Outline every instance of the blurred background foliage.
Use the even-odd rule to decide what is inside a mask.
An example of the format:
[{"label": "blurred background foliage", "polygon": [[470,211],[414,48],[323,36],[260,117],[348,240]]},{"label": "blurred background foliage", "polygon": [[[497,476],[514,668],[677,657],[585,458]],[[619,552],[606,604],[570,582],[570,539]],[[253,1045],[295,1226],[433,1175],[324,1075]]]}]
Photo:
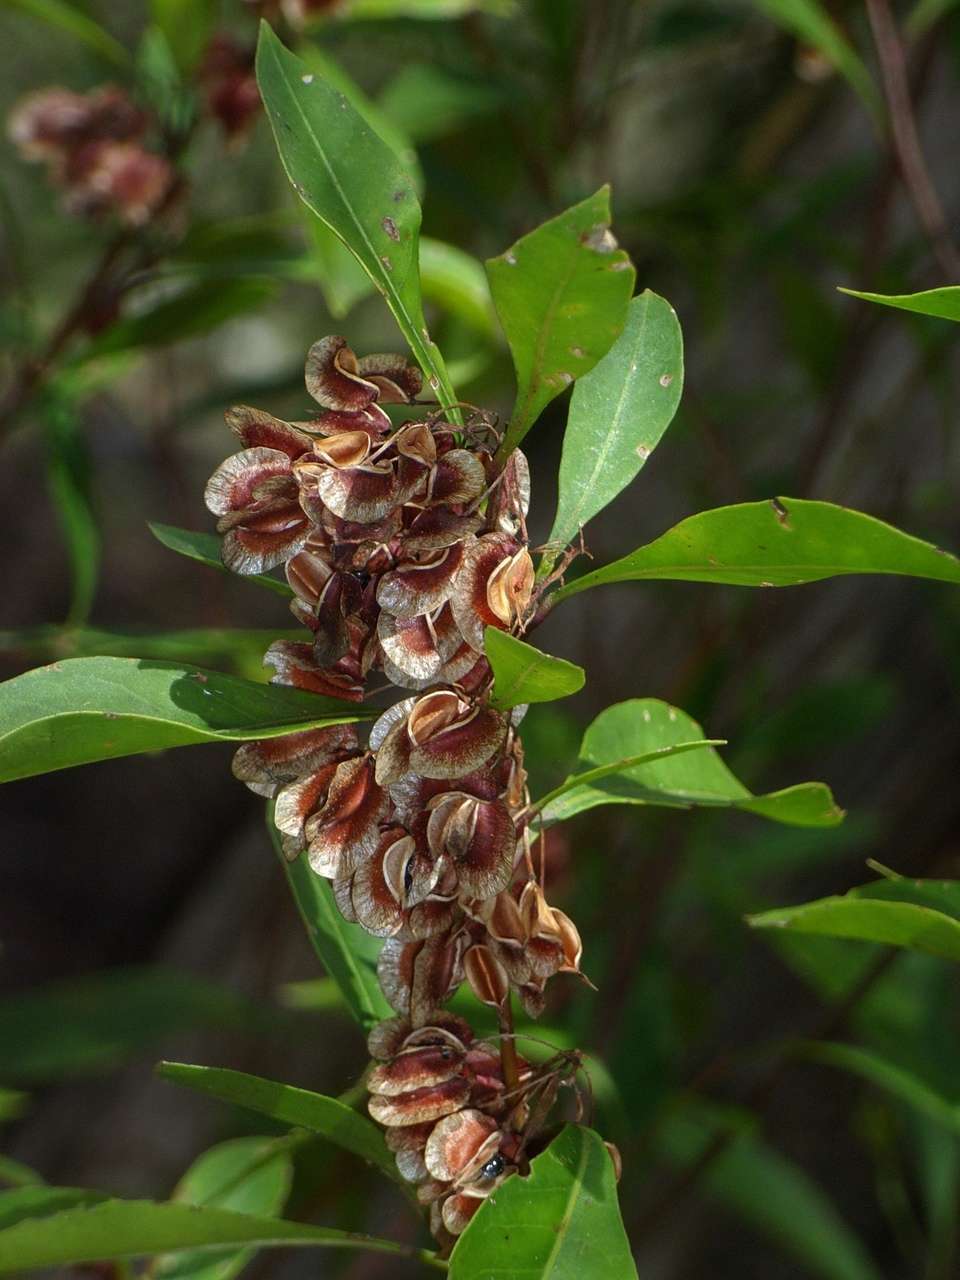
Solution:
[{"label": "blurred background foliage", "polygon": [[[811,776],[827,780],[850,815],[836,830],[776,829],[741,815],[604,808],[548,835],[551,898],[577,918],[596,996],[571,983],[553,994],[537,1036],[590,1051],[598,1125],[624,1152],[623,1209],[642,1276],[950,1280],[960,1266],[960,1053],[956,972],[932,957],[746,928],[744,914],[840,891],[871,878],[867,858],[910,876],[960,877],[958,600],[947,588],[900,579],[846,580],[773,593],[683,584],[627,585],[580,597],[548,620],[536,643],[587,667],[588,688],[562,705],[533,708],[524,726],[535,795],[556,784],[575,758],[582,728],[608,702],[652,695],[680,705],[730,744],[730,766],[757,791]],[[678,419],[643,476],[591,527],[590,552],[609,561],[698,508],[788,493],[851,504],[953,549],[959,548],[956,331],[948,324],[867,306],[836,292],[836,285],[898,293],[950,282],[907,197],[886,127],[870,27],[861,5],[793,0],[536,0],[485,4],[454,0],[342,0],[304,24],[299,3],[272,15],[303,57],[346,90],[408,158],[424,191],[424,280],[434,330],[464,399],[507,412],[513,383],[479,263],[544,218],[611,181],[617,234],[638,265],[638,283],[670,298],[684,326],[688,376]],[[170,656],[259,677],[264,640],[291,625],[279,599],[168,553],[145,521],[207,529],[202,482],[230,447],[221,411],[241,400],[294,420],[305,412],[301,357],[317,336],[342,331],[360,353],[397,345],[393,322],[334,242],[295,204],[262,116],[234,142],[198,110],[191,79],[205,38],[216,29],[252,51],[255,6],[8,2],[0,6],[1,111],[38,86],[126,85],[175,139],[184,192],[164,224],[132,232],[66,215],[40,169],[0,145],[4,410],[0,488],[5,564],[0,662],[4,676],[59,656],[97,652]],[[263,1123],[153,1078],[157,1056],[226,1065],[338,1095],[356,1081],[365,1050],[321,977],[265,838],[260,804],[229,776],[229,749],[209,746],[56,774],[5,787],[0,942],[0,1185],[32,1177],[128,1195],[165,1195],[211,1143],[265,1133]],[[952,226],[960,206],[956,145],[960,18],[949,0],[896,7],[927,164]],[[265,1197],[318,1221],[413,1240],[417,1223],[402,1199],[351,1158],[315,1140],[281,1152]],[[564,408],[555,401],[526,443],[534,475],[533,541],[550,527]],[[396,1259],[272,1255],[253,1262],[250,1275],[408,1275]],[[19,385],[121,235],[123,267],[29,389]],[[852,1047],[831,1056],[809,1046],[827,1039]]]}]

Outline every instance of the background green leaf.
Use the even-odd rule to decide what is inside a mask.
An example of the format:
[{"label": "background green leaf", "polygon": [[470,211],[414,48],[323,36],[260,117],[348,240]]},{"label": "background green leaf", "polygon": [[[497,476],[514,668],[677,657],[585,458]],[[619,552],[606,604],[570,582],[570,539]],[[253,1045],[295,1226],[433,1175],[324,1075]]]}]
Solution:
[{"label": "background green leaf", "polygon": [[[545,826],[551,825],[603,804],[655,805],[676,808],[701,806],[737,808],[776,821],[802,826],[833,826],[844,817],[824,783],[807,783],[762,795],[754,795],[734,776],[711,745],[692,750],[690,744],[706,743],[702,727],[684,712],[657,699],[633,699],[608,707],[587,727],[580,750],[579,763],[583,766],[566,781],[553,800],[549,795],[540,817]],[[578,784],[576,774],[626,760],[681,743],[685,752]]]},{"label": "background green leaf", "polygon": [[631,300],[623,332],[597,366],[577,383],[572,394],[560,465],[558,506],[549,541],[561,546],[574,539],[581,528],[637,476],[675,415],[683,386],[683,347],[679,321],[671,305],[649,289]]},{"label": "background green leaf", "polygon": [[637,1275],[620,1215],[613,1165],[600,1137],[593,1130],[568,1124],[547,1149],[532,1161],[529,1177],[511,1177],[482,1205],[455,1246],[450,1262],[450,1280],[487,1280],[494,1275],[529,1280],[590,1280],[594,1277],[627,1280]]},{"label": "background green leaf", "polygon": [[153,21],[163,34],[181,72],[189,72],[197,65],[212,30],[216,6],[213,0],[150,0],[150,9]]},{"label": "background green leaf", "polygon": [[413,184],[391,148],[370,127],[346,98],[283,46],[266,23],[262,24],[257,56],[257,78],[285,170],[299,196],[353,252],[389,306],[406,341],[425,372],[430,387],[446,405],[455,399],[438,349],[427,334],[422,307],[418,268],[418,242],[421,214]]},{"label": "background green leaf", "polygon": [[[148,522],[148,527],[153,535],[167,548],[225,573],[229,573],[222,561],[220,554],[221,539],[216,535],[207,532],[187,530],[156,522]],[[242,581],[253,582],[288,598],[294,594],[286,582],[266,574],[232,575]]]},{"label": "background green leaf", "polygon": [[521,704],[548,702],[571,695],[583,687],[585,680],[583,669],[563,659],[544,653],[504,631],[488,626],[485,630],[484,649],[494,675],[494,686],[491,698],[492,705],[504,711]]},{"label": "background green leaf", "polygon": [[960,1103],[944,1097],[911,1072],[887,1060],[877,1052],[860,1046],[835,1042],[805,1042],[799,1047],[803,1056],[823,1064],[836,1067],[858,1076],[956,1133],[960,1133]]},{"label": "background green leaf", "polygon": [[879,94],[871,76],[863,61],[826,7],[817,0],[754,0],[755,4],[780,26],[794,35],[802,42],[811,45],[838,71],[845,77],[875,117],[880,118],[882,110]]},{"label": "background green leaf", "polygon": [[126,48],[98,23],[74,5],[62,0],[8,0],[9,7],[18,9],[32,17],[72,36],[109,61],[122,68],[129,67],[130,55]]},{"label": "background green leaf", "polygon": [[566,584],[552,596],[555,603],[588,588],[615,582],[658,579],[767,587],[797,585],[845,574],[896,574],[960,583],[960,562],[956,557],[873,517],[829,503],[785,497],[712,509],[687,518],[653,541],[613,563]]},{"label": "background green leaf", "polygon": [[52,393],[45,396],[45,419],[47,453],[47,477],[51,496],[65,536],[71,571],[71,598],[66,620],[69,625],[80,625],[89,617],[97,586],[100,557],[100,536],[92,509],[90,489],[90,459],[76,409],[67,396]]},{"label": "background green leaf", "polygon": [[596,365],[622,331],[636,276],[629,259],[610,232],[609,187],[604,186],[595,194],[529,232],[504,253],[486,263],[494,303],[510,348],[517,377],[517,399],[500,449],[504,458],[518,445],[548,403]]},{"label": "background green leaf", "polygon": [[960,321],[960,286],[955,285],[936,288],[912,294],[888,295],[855,290],[841,287],[839,291],[847,295],[897,309],[938,318]]},{"label": "background green leaf", "polygon": [[284,857],[273,821],[273,803],[267,807],[267,825],[274,848],[282,865],[309,938],[328,975],[337,985],[349,1010],[364,1032],[368,1032],[376,1023],[392,1016],[393,1012],[380,990],[376,968],[382,943],[360,927],[345,920],[336,905],[330,882],[314,873],[303,855],[292,862]]},{"label": "background green leaf", "polygon": [[278,736],[298,730],[368,718],[374,713],[347,703],[276,685],[264,685],[214,671],[152,659],[95,657],[69,659],[27,672],[0,684],[0,782],[65,768],[142,752],[211,741],[246,740]]}]

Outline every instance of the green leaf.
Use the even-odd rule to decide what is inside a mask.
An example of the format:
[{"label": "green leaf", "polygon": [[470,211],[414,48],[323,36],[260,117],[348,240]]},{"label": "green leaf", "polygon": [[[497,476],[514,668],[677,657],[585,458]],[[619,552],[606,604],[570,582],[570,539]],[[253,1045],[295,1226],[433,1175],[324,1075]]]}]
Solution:
[{"label": "green leaf", "polygon": [[[225,573],[230,573],[224,565],[220,555],[221,540],[217,535],[205,532],[188,530],[156,522],[148,522],[148,527],[155,538],[167,548]],[[287,583],[266,574],[238,575],[230,575],[244,581],[255,583],[288,598],[293,596],[293,592]]]},{"label": "green leaf", "polygon": [[504,103],[504,94],[500,88],[486,80],[469,79],[430,63],[405,63],[385,88],[379,100],[380,109],[417,142],[430,141],[464,129],[475,119],[499,109]]},{"label": "green leaf", "polygon": [[748,916],[747,921],[752,927],[784,929],[802,933],[854,939],[908,948],[960,962],[960,881],[917,881],[897,878],[878,881],[850,890],[847,894],[828,897],[797,906],[776,909]]},{"label": "green leaf", "polygon": [[153,21],[163,34],[181,72],[187,73],[195,68],[211,34],[215,15],[215,5],[212,0],[149,0]]},{"label": "green leaf", "polygon": [[476,331],[493,340],[499,340],[499,332],[489,286],[482,266],[478,260],[454,246],[432,238],[422,237],[420,243],[420,268],[424,296],[448,313],[459,318]]},{"label": "green leaf", "polygon": [[83,977],[46,984],[0,1000],[0,1078],[25,1082],[48,1082],[104,1071],[163,1043],[168,1037],[192,1030],[276,1030],[277,1018],[275,1011],[263,1009],[220,985],[201,980],[191,974],[148,967],[135,967],[90,974]]},{"label": "green leaf", "polygon": [[611,564],[566,584],[551,597],[554,603],[597,585],[635,580],[698,581],[757,587],[778,587],[803,584],[845,574],[895,574],[960,583],[960,562],[956,557],[871,516],[828,503],[783,497],[709,510],[685,519],[655,540]]},{"label": "green leaf", "polygon": [[0,1184],[16,1187],[31,1187],[43,1185],[44,1181],[40,1174],[26,1165],[0,1154]]},{"label": "green leaf", "polygon": [[624,327],[636,275],[626,253],[619,249],[610,231],[609,187],[603,186],[597,193],[529,232],[503,254],[486,262],[494,303],[510,347],[518,383],[517,398],[499,454],[504,458],[518,446],[545,406],[575,380],[590,371],[607,352]]},{"label": "green leaf", "polygon": [[[282,1211],[290,1191],[293,1172],[291,1153],[279,1141],[257,1137],[244,1137],[219,1144],[203,1153],[187,1170],[173,1194],[173,1201],[196,1206],[212,1206],[242,1213],[275,1216]],[[148,1276],[183,1280],[232,1280],[255,1255],[254,1249],[215,1251],[208,1250],[159,1255],[148,1270]]]},{"label": "green leaf", "polygon": [[682,336],[676,313],[667,301],[648,290],[631,300],[624,331],[596,367],[576,384],[572,396],[560,463],[558,509],[548,541],[562,546],[572,540],[583,526],[625,488],[641,470],[673,418],[680,400],[683,382]]},{"label": "green leaf", "polygon": [[758,8],[762,10],[777,24],[794,35],[802,42],[813,46],[850,84],[873,115],[879,119],[882,114],[880,98],[875,84],[864,63],[824,5],[817,0],[754,0]]},{"label": "green leaf", "polygon": [[374,285],[355,256],[324,222],[311,215],[308,219],[308,232],[309,236],[308,255],[312,275],[320,286],[325,301],[332,316],[338,319],[346,316],[356,303],[375,291]]},{"label": "green leaf", "polygon": [[288,1085],[232,1070],[167,1062],[161,1062],[156,1071],[163,1078],[226,1102],[268,1116],[279,1123],[300,1127],[321,1135],[375,1167],[395,1181],[401,1181],[394,1158],[386,1146],[382,1131],[363,1115],[336,1099]]},{"label": "green leaf", "polygon": [[50,493],[64,532],[71,570],[71,599],[66,621],[70,625],[81,625],[89,616],[96,590],[100,556],[100,536],[92,510],[90,492],[90,459],[81,431],[81,425],[74,406],[64,396],[48,395],[45,400],[45,418],[47,453],[47,476]]},{"label": "green leaf", "polygon": [[75,363],[80,364],[108,355],[171,344],[204,334],[237,315],[259,308],[275,294],[276,288],[271,280],[243,278],[223,282],[214,290],[206,281],[187,288],[176,296],[162,301],[138,314],[121,318],[95,338],[78,354]]},{"label": "green leaf", "polygon": [[67,33],[116,65],[126,69],[130,62],[130,55],[126,48],[100,25],[76,7],[65,0],[8,0],[8,6],[19,10],[38,20]]},{"label": "green leaf", "polygon": [[584,686],[585,674],[582,668],[565,660],[544,653],[504,631],[488,626],[485,630],[485,652],[494,674],[494,686],[491,701],[493,706],[503,711],[522,704],[548,702],[574,694]]},{"label": "green leaf", "polygon": [[798,1047],[804,1057],[855,1074],[956,1133],[960,1133],[960,1103],[947,1099],[913,1073],[889,1061],[874,1051],[854,1045],[836,1042],[805,1042]]},{"label": "green leaf", "polygon": [[412,182],[393,151],[367,123],[345,97],[282,45],[267,23],[262,23],[257,55],[258,82],[284,168],[300,199],[350,248],[387,302],[407,343],[424,370],[429,384],[444,404],[451,405],[455,399],[439,351],[429,338],[423,315],[418,269],[418,242],[421,212]]},{"label": "green leaf", "polygon": [[527,1280],[592,1280],[603,1276],[613,1280],[636,1280],[637,1273],[619,1211],[614,1167],[601,1139],[593,1130],[568,1124],[547,1149],[532,1161],[529,1177],[510,1176],[481,1206],[456,1245],[450,1260],[450,1280],[489,1280],[492,1275]]},{"label": "green leaf", "polygon": [[366,1033],[378,1022],[394,1015],[382,993],[377,976],[377,961],[382,943],[357,925],[345,921],[335,903],[330,882],[312,871],[304,856],[290,862],[284,857],[273,821],[273,805],[267,805],[267,823],[274,849],[283,866],[298,909],[311,942],[327,973],[336,983],[351,1014]]},{"label": "green leaf", "polygon": [[0,1230],[0,1276],[46,1267],[140,1257],[174,1250],[231,1246],[315,1246],[374,1251],[414,1258],[438,1266],[434,1254],[359,1234],[215,1208],[180,1204],[112,1199],[88,1206],[80,1206],[23,1221]]},{"label": "green leaf", "polygon": [[[27,1104],[27,1095],[20,1091],[0,1087],[0,1122],[16,1118],[22,1114]],[[0,1020],[2,1020],[2,1003],[0,1003]]]},{"label": "green leaf", "polygon": [[[575,774],[538,804],[544,825],[553,825],[583,811],[605,804],[656,805],[683,809],[698,806],[735,808],[787,824],[802,826],[834,826],[844,817],[824,783],[805,783],[763,795],[752,795],[727,767],[702,732],[701,726],[684,712],[656,699],[634,699],[607,707],[585,731],[579,758],[585,770]],[[647,763],[636,762],[656,753]]]},{"label": "green leaf", "polygon": [[840,292],[860,299],[918,314],[960,322],[960,286],[945,286],[916,293],[900,295],[887,295],[850,289],[841,287]]},{"label": "green leaf", "polygon": [[918,38],[956,6],[958,0],[916,0],[904,24],[907,34],[914,40]]},{"label": "green leaf", "polygon": [[32,670],[0,684],[0,783],[64,768],[144,752],[210,741],[240,741],[281,736],[295,731],[370,718],[374,713],[348,703],[281,686],[261,684],[202,668],[150,659],[95,657],[70,659]]},{"label": "green leaf", "polygon": [[[827,1280],[880,1280],[866,1250],[818,1186],[799,1168],[748,1131],[736,1134],[724,1152],[712,1162],[703,1177],[708,1193],[800,1260],[810,1272]],[[716,1110],[685,1099],[683,1109],[665,1118],[658,1130],[658,1140],[668,1157],[685,1166],[693,1165],[710,1143],[719,1126],[729,1128],[729,1121],[718,1126]]]},{"label": "green leaf", "polygon": [[85,1188],[55,1187],[34,1184],[0,1192],[0,1231],[13,1225],[30,1219],[45,1218],[62,1210],[84,1205],[92,1205],[101,1203],[108,1198],[105,1194]]}]

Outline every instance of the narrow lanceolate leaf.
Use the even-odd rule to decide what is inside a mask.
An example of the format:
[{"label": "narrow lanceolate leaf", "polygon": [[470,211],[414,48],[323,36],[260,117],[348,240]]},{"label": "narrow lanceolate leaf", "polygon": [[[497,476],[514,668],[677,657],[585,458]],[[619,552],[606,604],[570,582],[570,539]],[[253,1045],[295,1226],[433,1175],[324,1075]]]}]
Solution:
[{"label": "narrow lanceolate leaf", "polygon": [[33,670],[0,684],[0,782],[137,753],[205,742],[267,738],[327,724],[347,723],[368,717],[368,712],[351,704],[284,687],[262,684],[200,668],[153,659],[94,657],[70,659]]},{"label": "narrow lanceolate leaf", "polygon": [[[220,538],[208,532],[187,530],[156,522],[148,522],[148,527],[155,538],[167,548],[222,572],[229,572],[220,558]],[[250,575],[231,575],[243,581],[253,582],[288,598],[293,594],[287,583],[265,574]]]},{"label": "narrow lanceolate leaf", "polygon": [[887,295],[844,288],[840,288],[840,292],[856,298],[918,314],[960,322],[960,285],[942,287],[916,293],[900,295]]},{"label": "narrow lanceolate leaf", "polygon": [[118,66],[126,69],[130,62],[130,54],[121,42],[116,39],[98,23],[84,13],[75,5],[64,0],[8,0],[9,6],[28,14],[32,17],[64,32],[86,45],[98,54]]},{"label": "narrow lanceolate leaf", "polygon": [[0,1275],[20,1274],[45,1267],[133,1258],[177,1250],[245,1246],[326,1247],[374,1251],[416,1258],[436,1266],[435,1255],[364,1235],[210,1207],[114,1199],[24,1219],[0,1230]]},{"label": "narrow lanceolate leaf", "polygon": [[80,625],[89,617],[96,591],[100,557],[100,537],[91,502],[89,452],[82,434],[80,419],[74,406],[67,397],[54,391],[45,398],[45,418],[47,453],[47,474],[50,493],[64,534],[70,567],[71,595],[67,624]]},{"label": "narrow lanceolate leaf", "polygon": [[605,804],[653,805],[678,808],[707,807],[735,808],[794,826],[834,826],[844,818],[826,785],[819,783],[805,783],[763,795],[753,795],[726,766],[698,724],[684,712],[656,699],[636,699],[613,705],[600,714],[587,729],[580,750],[580,768],[555,791],[538,803],[544,825],[552,825],[583,811]]},{"label": "narrow lanceolate leaf", "polygon": [[101,1203],[110,1198],[103,1193],[85,1188],[63,1187],[52,1187],[44,1185],[27,1184],[0,1192],[0,1235],[7,1228],[28,1219],[48,1217],[63,1210],[82,1205],[91,1205]]},{"label": "narrow lanceolate leaf", "polygon": [[582,527],[626,487],[641,470],[675,415],[683,385],[682,335],[676,313],[667,301],[648,290],[631,300],[624,331],[596,367],[575,385],[565,432],[559,476],[558,509],[548,541],[561,546],[571,541]]},{"label": "narrow lanceolate leaf", "polygon": [[421,213],[414,186],[392,149],[365,121],[345,96],[285,48],[267,24],[262,22],[257,55],[258,82],[284,168],[300,198],[351,250],[384,298],[438,398],[447,405],[455,400],[439,351],[429,337],[424,320],[418,270],[418,243]]},{"label": "narrow lanceolate leaf", "polygon": [[903,947],[960,962],[960,881],[916,881],[898,878],[882,880],[853,889],[846,894],[828,897],[797,906],[771,910],[746,917],[751,927],[783,929],[803,933],[853,939]]},{"label": "narrow lanceolate leaf", "polygon": [[300,1127],[321,1135],[379,1169],[394,1181],[400,1180],[395,1161],[386,1146],[382,1132],[366,1117],[336,1099],[233,1070],[164,1062],[156,1069],[163,1078],[226,1102],[267,1116],[280,1123]]},{"label": "narrow lanceolate leaf", "polygon": [[[172,1197],[175,1202],[195,1206],[211,1206],[232,1211],[274,1217],[282,1211],[289,1195],[293,1172],[292,1156],[281,1140],[257,1137],[245,1137],[221,1143],[201,1154],[182,1177]],[[221,1250],[204,1249],[161,1255],[155,1259],[148,1272],[151,1280],[157,1277],[180,1280],[232,1280],[253,1258],[256,1250],[249,1248]]]},{"label": "narrow lanceolate leaf", "polygon": [[541,1155],[532,1160],[529,1177],[509,1177],[492,1197],[484,1202],[457,1243],[450,1260],[450,1280],[489,1280],[493,1275],[528,1280],[591,1280],[595,1277],[608,1277],[612,1280],[636,1280],[637,1274],[620,1214],[613,1164],[601,1138],[590,1129],[569,1124]]},{"label": "narrow lanceolate leaf", "polygon": [[803,43],[813,46],[849,83],[872,113],[879,118],[882,112],[879,94],[872,78],[864,63],[825,5],[818,0],[754,0],[758,8],[765,12],[777,24],[795,36]]},{"label": "narrow lanceolate leaf", "polygon": [[647,545],[606,566],[565,585],[551,597],[555,603],[590,587],[632,580],[680,580],[762,587],[791,586],[848,574],[893,574],[960,583],[960,561],[954,556],[871,516],[828,503],[786,497],[714,509],[689,517]]},{"label": "narrow lanceolate leaf", "polygon": [[811,1042],[799,1045],[799,1052],[810,1059],[852,1073],[956,1133],[960,1133],[960,1103],[945,1097],[912,1072],[892,1063],[874,1051],[850,1044],[831,1042]]},{"label": "narrow lanceolate leaf", "polygon": [[393,1012],[381,992],[376,969],[381,942],[357,925],[345,921],[335,903],[330,882],[314,873],[303,855],[291,863],[283,856],[273,818],[272,803],[267,810],[267,823],[274,848],[284,868],[295,901],[311,942],[328,975],[336,983],[349,1010],[364,1032],[368,1032],[376,1023],[392,1016]]},{"label": "narrow lanceolate leaf", "polygon": [[491,702],[502,711],[521,704],[547,702],[568,696],[580,690],[585,683],[585,674],[582,668],[563,659],[546,654],[506,632],[493,627],[486,627],[484,640],[485,652],[494,674],[494,685]]},{"label": "narrow lanceolate leaf", "polygon": [[521,441],[547,404],[578,378],[589,372],[609,349],[623,328],[636,275],[626,253],[619,249],[610,229],[609,188],[605,186],[592,196],[535,229],[486,265],[495,306],[511,350],[518,385],[516,402],[500,452],[504,459]]}]

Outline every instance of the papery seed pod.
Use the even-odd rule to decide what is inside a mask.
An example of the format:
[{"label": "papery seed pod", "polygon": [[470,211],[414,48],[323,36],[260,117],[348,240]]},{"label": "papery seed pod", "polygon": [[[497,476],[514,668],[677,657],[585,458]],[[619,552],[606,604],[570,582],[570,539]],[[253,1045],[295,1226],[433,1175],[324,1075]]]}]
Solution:
[{"label": "papery seed pod", "polygon": [[381,579],[377,589],[377,599],[381,607],[398,619],[410,619],[440,609],[450,597],[458,571],[464,557],[464,543],[413,553],[412,558],[401,563]]},{"label": "papery seed pod", "polygon": [[389,1062],[373,1069],[367,1079],[367,1089],[372,1094],[394,1096],[442,1083],[464,1074],[463,1069],[466,1058],[466,1051],[456,1049],[448,1043],[411,1048],[401,1051]]},{"label": "papery seed pod", "polygon": [[408,1019],[401,1017],[391,1018],[378,1023],[368,1035],[367,1048],[372,1058],[385,1061],[393,1057],[404,1048],[419,1045],[448,1043],[456,1049],[462,1049],[474,1040],[473,1030],[464,1019],[447,1011],[438,1010],[437,1015],[432,1024],[414,1028]]},{"label": "papery seed pod", "polygon": [[485,1162],[499,1150],[499,1129],[496,1121],[478,1110],[466,1108],[445,1118],[434,1126],[425,1146],[425,1163],[432,1177],[440,1181],[450,1182],[467,1181],[476,1174]]},{"label": "papery seed pod", "polygon": [[506,888],[512,878],[517,847],[516,830],[508,809],[500,800],[482,800],[459,791],[453,791],[434,798],[429,804],[430,816],[427,828],[427,839],[431,852],[437,857],[449,856],[457,873],[458,893],[469,898],[484,899],[493,897]]},{"label": "papery seed pod", "polygon": [[483,633],[486,625],[508,630],[522,617],[531,598],[534,578],[532,562],[528,552],[506,534],[486,534],[467,546],[450,598],[453,612],[464,638],[480,653],[483,649]]},{"label": "papery seed pod", "polygon": [[8,118],[7,134],[27,160],[54,160],[90,141],[130,141],[142,137],[148,122],[145,113],[136,106],[124,90],[112,85],[104,85],[82,95],[61,87],[52,87],[34,91],[16,103]]},{"label": "papery seed pod", "polygon": [[275,673],[272,682],[297,688],[325,696],[351,701],[361,701],[363,697],[363,654],[355,651],[362,646],[365,632],[361,629],[359,635],[351,631],[351,651],[331,667],[320,667],[316,661],[313,645],[289,641],[276,641],[268,649],[264,657],[264,664],[274,667]]},{"label": "papery seed pod", "polygon": [[234,776],[259,795],[273,797],[282,785],[316,772],[322,767],[357,752],[359,745],[355,726],[346,724],[298,732],[281,737],[244,743],[234,755],[232,765]]},{"label": "papery seed pod", "polygon": [[613,1165],[616,1183],[619,1183],[622,1177],[622,1158],[618,1147],[611,1142],[605,1141],[604,1145],[611,1159]]},{"label": "papery seed pod", "polygon": [[204,497],[209,510],[219,516],[218,531],[225,534],[221,552],[225,565],[240,574],[261,573],[296,554],[307,540],[310,530],[309,522],[301,507],[289,453],[280,449],[257,446],[232,455],[214,472],[207,484]]},{"label": "papery seed pod", "polygon": [[235,145],[246,139],[261,108],[261,102],[254,69],[255,49],[237,43],[227,32],[217,32],[211,37],[202,56],[197,72],[197,78],[202,88],[206,112],[219,123],[228,142]]},{"label": "papery seed pod", "polygon": [[510,983],[507,971],[488,946],[478,944],[466,949],[463,959],[464,972],[472,990],[479,1000],[486,1004],[499,1009],[505,1005],[509,997]]},{"label": "papery seed pod", "polygon": [[407,772],[414,772],[428,778],[455,778],[483,766],[502,743],[506,734],[506,723],[503,717],[488,706],[470,702],[452,691],[438,690],[413,701],[403,712],[393,708],[378,721],[371,733],[371,743],[377,755],[377,779],[383,784],[394,782]]},{"label": "papery seed pod", "polygon": [[406,942],[388,938],[381,951],[377,971],[381,988],[389,1004],[416,1027],[434,1024],[439,1010],[463,979],[462,957],[463,941],[453,931],[426,939]]},{"label": "papery seed pod", "polygon": [[374,1094],[369,1099],[368,1110],[372,1118],[386,1127],[402,1127],[421,1124],[427,1121],[435,1120],[460,1110],[468,1101],[470,1089],[469,1083],[464,1077],[456,1076],[441,1083],[411,1090],[399,1095]]},{"label": "papery seed pod", "polygon": [[65,206],[70,213],[95,217],[112,214],[131,226],[143,226],[159,209],[172,189],[175,179],[173,168],[165,157],[147,150],[137,142],[96,141],[86,144],[66,157],[59,175],[61,185],[65,188]]}]

